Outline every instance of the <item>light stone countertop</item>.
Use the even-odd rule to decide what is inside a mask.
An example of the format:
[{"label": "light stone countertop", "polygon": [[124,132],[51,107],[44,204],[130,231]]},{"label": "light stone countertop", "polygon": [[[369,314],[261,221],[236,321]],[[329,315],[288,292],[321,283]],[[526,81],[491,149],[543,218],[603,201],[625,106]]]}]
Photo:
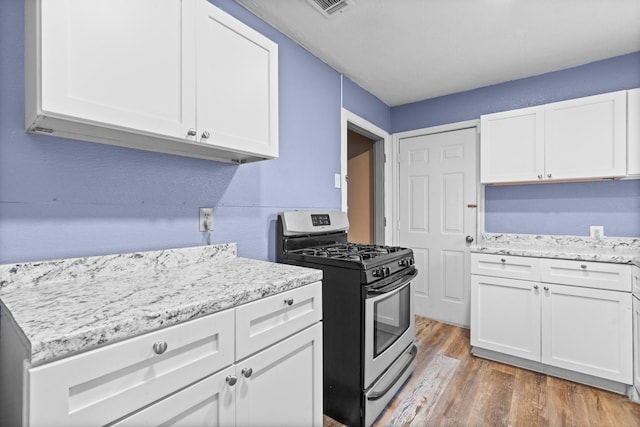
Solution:
[{"label": "light stone countertop", "polygon": [[508,255],[601,262],[632,264],[640,266],[640,238],[620,238],[606,237],[599,239],[577,236],[561,236],[483,233],[480,237],[478,244],[470,250],[473,252]]},{"label": "light stone countertop", "polygon": [[218,245],[17,264],[0,265],[0,297],[2,316],[10,316],[24,335],[25,343],[30,349],[32,366],[206,315],[321,280],[323,271],[301,267],[236,257],[236,244]]}]

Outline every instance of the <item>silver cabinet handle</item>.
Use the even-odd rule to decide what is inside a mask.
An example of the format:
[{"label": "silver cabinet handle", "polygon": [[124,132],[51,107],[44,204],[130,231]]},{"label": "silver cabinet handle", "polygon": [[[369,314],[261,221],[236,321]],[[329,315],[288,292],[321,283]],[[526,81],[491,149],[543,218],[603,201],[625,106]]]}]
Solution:
[{"label": "silver cabinet handle", "polygon": [[284,301],[285,305],[292,306],[294,302],[293,298],[286,298]]},{"label": "silver cabinet handle", "polygon": [[243,368],[241,372],[244,377],[247,378],[251,377],[252,373],[253,373],[252,368]]},{"label": "silver cabinet handle", "polygon": [[583,264],[582,264],[579,266],[583,269],[586,269],[587,267],[587,265]]},{"label": "silver cabinet handle", "polygon": [[549,287],[548,286],[544,286],[544,288],[542,288],[546,291],[549,291]]},{"label": "silver cabinet handle", "polygon": [[500,261],[503,263],[507,262],[505,261],[507,260],[503,258],[502,257]]},{"label": "silver cabinet handle", "polygon": [[537,284],[533,286],[534,290],[538,290],[539,288],[539,284],[538,286]]},{"label": "silver cabinet handle", "polygon": [[474,240],[473,236],[469,235],[467,235],[465,239],[466,242],[468,243],[472,243]]},{"label": "silver cabinet handle", "polygon": [[552,178],[552,174],[550,173],[548,173],[547,176],[547,178]]},{"label": "silver cabinet handle", "polygon": [[543,175],[542,174],[538,174],[538,179],[543,179]]},{"label": "silver cabinet handle", "polygon": [[195,129],[192,128],[188,130],[187,135],[190,136],[196,136],[197,134],[197,133]]},{"label": "silver cabinet handle", "polygon": [[210,137],[210,133],[208,131],[204,131],[201,135],[202,139],[208,139]]},{"label": "silver cabinet handle", "polygon": [[229,386],[234,386],[237,382],[237,377],[234,375],[229,375],[226,377],[226,381]]},{"label": "silver cabinet handle", "polygon": [[159,355],[164,353],[167,349],[168,348],[168,344],[167,343],[163,341],[160,341],[153,344],[153,351],[157,354]]}]

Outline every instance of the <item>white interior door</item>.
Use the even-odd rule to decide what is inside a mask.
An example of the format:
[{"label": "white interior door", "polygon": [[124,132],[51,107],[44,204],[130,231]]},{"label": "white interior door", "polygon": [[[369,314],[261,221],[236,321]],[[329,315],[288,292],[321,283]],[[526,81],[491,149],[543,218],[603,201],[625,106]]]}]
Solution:
[{"label": "white interior door", "polygon": [[466,236],[476,237],[476,187],[477,175],[476,168],[477,132],[475,127],[458,130],[403,138],[399,140],[400,161],[399,166],[399,244],[413,249],[419,274],[414,282],[416,314],[464,326],[470,325],[470,270],[469,247]]}]

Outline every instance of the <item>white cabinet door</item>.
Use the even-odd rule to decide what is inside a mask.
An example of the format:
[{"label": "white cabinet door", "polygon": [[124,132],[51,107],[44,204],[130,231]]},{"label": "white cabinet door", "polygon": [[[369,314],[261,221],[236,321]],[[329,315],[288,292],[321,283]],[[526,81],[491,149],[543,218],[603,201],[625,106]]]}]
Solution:
[{"label": "white cabinet door", "polygon": [[472,302],[471,309],[471,345],[535,361],[540,361],[540,311],[539,284],[534,282],[494,277],[471,275]]},{"label": "white cabinet door", "polygon": [[[40,7],[41,31],[39,35],[41,52],[40,65],[27,64],[27,74],[37,72],[41,99],[41,110],[29,112],[32,120],[38,115],[73,118],[77,121],[119,129],[126,129],[184,139],[189,128],[195,127],[195,33],[194,29],[195,5],[194,1],[174,0],[108,0],[29,0],[28,8]],[[27,101],[27,108],[37,103]]]},{"label": "white cabinet door", "polygon": [[278,45],[207,2],[198,2],[196,45],[197,43],[197,116],[198,140],[244,152],[256,153],[268,157],[278,157]]},{"label": "white cabinet door", "polygon": [[237,375],[239,379],[236,385],[236,395],[237,401],[236,410],[237,424],[244,427],[257,426],[312,426],[321,427],[323,422],[322,409],[322,392],[323,388],[322,365],[322,323],[317,324],[247,359],[236,364]]},{"label": "white cabinet door", "polygon": [[633,349],[634,347],[633,354],[633,382],[638,394],[640,394],[640,299],[633,297]]},{"label": "white cabinet door", "polygon": [[549,179],[570,179],[626,176],[626,90],[611,93],[554,103],[545,105],[545,176]]},{"label": "white cabinet door", "polygon": [[552,284],[543,284],[542,301],[542,363],[632,385],[632,297],[630,293]]},{"label": "white cabinet door", "polygon": [[235,375],[235,367],[231,366],[148,407],[112,425],[119,427],[161,426],[207,427],[226,427],[235,425],[235,388],[227,384],[226,377]]},{"label": "white cabinet door", "polygon": [[628,146],[627,159],[628,175],[640,175],[640,88],[639,88],[628,91],[628,115],[627,113],[628,127],[627,142]]},{"label": "white cabinet door", "polygon": [[539,106],[485,115],[481,116],[481,183],[489,183],[543,180],[544,168],[544,106]]}]

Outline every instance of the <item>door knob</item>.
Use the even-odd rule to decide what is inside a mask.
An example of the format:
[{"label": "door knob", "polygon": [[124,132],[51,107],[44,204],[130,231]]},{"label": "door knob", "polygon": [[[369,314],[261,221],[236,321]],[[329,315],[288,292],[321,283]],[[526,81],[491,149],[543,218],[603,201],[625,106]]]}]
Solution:
[{"label": "door knob", "polygon": [[195,136],[197,133],[195,129],[192,128],[188,130],[187,135],[190,136]]},{"label": "door knob", "polygon": [[471,243],[475,240],[474,239],[471,235],[467,235],[465,239],[467,243]]}]

